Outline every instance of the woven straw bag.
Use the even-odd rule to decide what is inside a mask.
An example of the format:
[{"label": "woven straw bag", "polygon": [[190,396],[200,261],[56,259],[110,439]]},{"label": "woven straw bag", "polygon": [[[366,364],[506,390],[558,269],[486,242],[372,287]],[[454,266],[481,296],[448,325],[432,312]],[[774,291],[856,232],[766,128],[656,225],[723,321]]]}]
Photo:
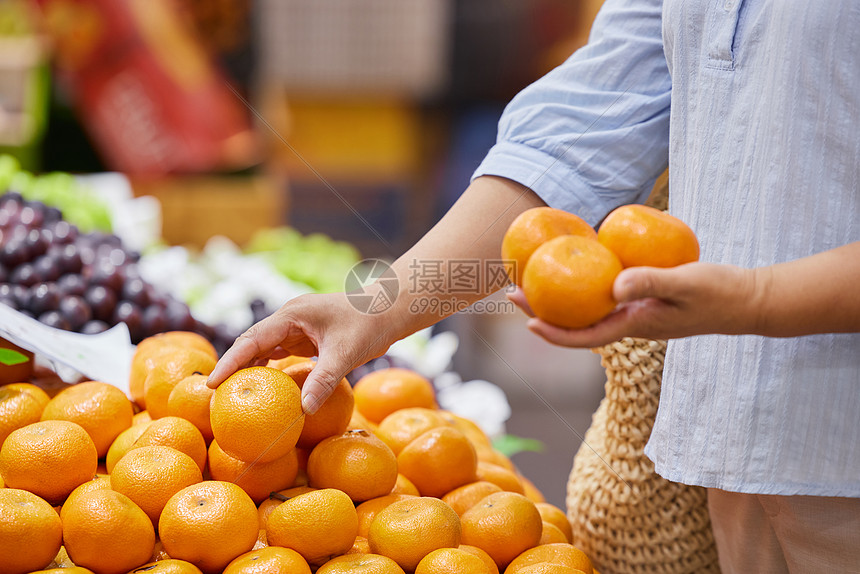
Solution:
[{"label": "woven straw bag", "polygon": [[658,404],[666,342],[627,338],[595,350],[601,357],[607,376],[606,393],[575,457],[567,488],[567,512],[573,527],[573,543],[588,554],[601,574],[664,573],[719,573],[716,549],[711,530],[705,489],[666,481],[655,473],[653,464],[643,453],[652,429]]}]

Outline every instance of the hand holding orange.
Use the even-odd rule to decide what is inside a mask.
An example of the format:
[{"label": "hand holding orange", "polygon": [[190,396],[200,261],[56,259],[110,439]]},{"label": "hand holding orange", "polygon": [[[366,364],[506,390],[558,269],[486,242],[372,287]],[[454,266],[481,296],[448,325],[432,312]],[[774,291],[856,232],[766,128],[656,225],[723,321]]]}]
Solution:
[{"label": "hand holding orange", "polygon": [[698,260],[699,246],[694,232],[681,220],[654,208],[638,205],[621,206],[609,214],[596,232],[570,222],[578,220],[587,227],[584,221],[563,211],[544,207],[526,211],[512,223],[503,240],[502,257],[514,260],[522,272],[514,276],[515,282],[521,286],[526,299],[535,315],[548,323],[567,328],[578,329],[594,324],[610,313],[617,306],[612,291],[615,279],[624,268],[634,266],[671,267]]}]

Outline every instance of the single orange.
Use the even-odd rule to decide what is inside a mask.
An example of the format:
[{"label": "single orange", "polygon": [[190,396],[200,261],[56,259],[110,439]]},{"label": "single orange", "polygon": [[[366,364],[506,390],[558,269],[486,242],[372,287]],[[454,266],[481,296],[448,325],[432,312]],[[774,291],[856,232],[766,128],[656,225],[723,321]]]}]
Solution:
[{"label": "single orange", "polygon": [[43,410],[51,398],[41,389],[28,383],[14,383],[0,387],[0,447],[11,432],[29,424],[39,421]]},{"label": "single orange", "polygon": [[550,522],[543,521],[542,526],[542,532],[539,545],[543,545],[555,543],[567,543],[569,542],[562,530]]},{"label": "single orange", "polygon": [[369,553],[367,554],[348,554],[333,558],[327,562],[317,570],[317,574],[405,574],[403,569],[394,561],[387,557],[376,554]]},{"label": "single orange", "polygon": [[612,251],[596,241],[577,236],[561,236],[541,245],[533,254],[524,270],[522,287],[526,298],[536,316],[551,324],[568,328],[581,328],[591,325],[609,314],[617,306],[612,294],[614,280],[622,269],[621,263]]},{"label": "single orange", "polygon": [[132,445],[130,450],[144,446],[166,446],[184,453],[191,457],[203,472],[207,458],[207,448],[201,433],[191,422],[178,417],[168,416],[151,422],[144,431]]},{"label": "single orange", "polygon": [[355,508],[350,498],[343,491],[327,488],[302,494],[288,500],[276,508],[268,518],[266,529],[270,545],[286,547],[297,551],[313,566],[320,566],[335,556],[345,554],[352,546],[358,533],[358,520]]},{"label": "single orange", "polygon": [[443,548],[432,551],[420,561],[415,570],[414,574],[446,574],[454,572],[467,572],[471,574],[494,574],[493,570],[478,557],[473,554],[458,548]]},{"label": "single orange", "polygon": [[315,490],[315,489],[305,486],[299,486],[282,490],[275,492],[271,492],[266,499],[259,504],[258,508],[259,528],[265,529],[268,518],[275,509],[279,505],[293,497]]},{"label": "single orange", "polygon": [[365,536],[357,535],[352,547],[346,554],[370,554],[369,542]]},{"label": "single orange", "polygon": [[495,562],[487,552],[477,547],[464,544],[460,544],[459,549],[463,550],[480,558],[493,574],[499,574],[499,569]]},{"label": "single orange", "polygon": [[462,515],[462,543],[481,548],[491,556],[500,569],[505,568],[513,559],[526,550],[535,546],[539,543],[542,532],[542,521],[536,506],[523,495],[511,492],[502,492],[489,495]]},{"label": "single orange", "polygon": [[307,470],[310,486],[314,488],[335,488],[343,491],[355,502],[361,502],[390,493],[396,482],[398,471],[397,459],[389,447],[374,435],[363,430],[345,431],[342,435],[326,438],[314,448],[309,457]]},{"label": "single orange", "polygon": [[297,552],[291,549],[273,546],[269,546],[258,550],[252,550],[237,557],[224,569],[223,574],[310,574],[311,570],[304,558]]},{"label": "single orange", "polygon": [[65,509],[68,507],[72,507],[76,498],[86,493],[94,490],[111,489],[110,476],[96,476],[93,479],[83,483],[72,491],[63,503],[59,515],[62,521],[65,515]]},{"label": "single orange", "polygon": [[407,494],[415,496],[421,496],[416,486],[407,478],[403,475],[398,473],[395,485],[390,494]]},{"label": "single orange", "polygon": [[498,492],[502,492],[502,488],[496,484],[486,481],[476,481],[459,487],[445,494],[441,499],[451,506],[459,516],[478,503],[489,495]]},{"label": "single orange", "polygon": [[615,253],[624,267],[640,266],[663,267],[671,267],[697,261],[699,257],[699,245],[696,235],[688,225],[678,218],[652,207],[641,205],[626,205],[615,209],[604,219],[598,230],[598,241]]},{"label": "single orange", "polygon": [[219,481],[205,481],[184,488],[170,498],[163,510],[159,522],[159,534],[165,550],[171,557],[191,562],[206,574],[220,572],[236,557],[251,550],[257,540],[258,530],[258,519],[255,505],[245,492],[235,484]]},{"label": "single orange", "polygon": [[443,426],[434,428],[422,434],[409,443],[400,453],[397,458],[397,466],[400,472],[410,480],[418,489],[422,496],[441,497],[458,487],[476,481],[477,459],[474,447],[462,432],[450,426]]},{"label": "single orange", "polygon": [[505,574],[519,573],[526,567],[542,563],[548,563],[580,570],[588,574],[592,574],[593,568],[590,560],[586,554],[571,544],[563,543],[557,543],[537,546],[524,551],[511,562]]},{"label": "single orange", "polygon": [[199,483],[203,480],[201,471],[193,459],[186,454],[165,446],[146,446],[133,449],[118,461],[110,476],[111,488],[127,496],[145,512],[155,526],[165,505],[172,496],[187,486]]},{"label": "single orange", "polygon": [[295,448],[280,458],[269,462],[253,464],[241,461],[224,452],[220,447],[217,441],[213,440],[209,448],[209,470],[213,479],[235,483],[245,491],[257,505],[262,502],[273,492],[288,488],[294,481],[298,468],[297,458]]},{"label": "single orange", "polygon": [[301,392],[297,384],[287,375],[279,370],[267,367],[252,367],[236,371],[216,389],[212,402],[210,416],[214,438],[225,452],[237,459],[252,463],[272,461],[285,455],[295,447],[302,430],[305,416],[301,406]]},{"label": "single orange", "polygon": [[200,374],[193,374],[180,381],[172,390],[168,398],[167,407],[167,415],[180,417],[186,419],[199,429],[207,444],[211,442],[213,438],[210,419],[210,405],[214,390],[206,386],[207,376]]},{"label": "single orange", "polygon": [[522,286],[523,272],[529,259],[538,247],[556,237],[569,235],[578,236],[591,240],[597,239],[597,233],[588,223],[576,215],[558,209],[547,207],[536,207],[523,212],[511,223],[503,239],[501,252],[504,262],[512,262],[513,269],[508,268],[508,273],[514,283]]},{"label": "single orange", "polygon": [[413,407],[436,409],[435,391],[431,382],[414,371],[398,368],[388,368],[372,372],[359,379],[354,388],[355,408],[368,420],[373,423],[378,424],[388,415],[398,410]]},{"label": "single orange", "polygon": [[461,540],[461,530],[460,519],[450,506],[437,498],[427,497],[417,497],[398,501],[381,510],[371,524],[368,536],[371,552],[391,558],[407,572],[412,572],[424,556],[439,548],[457,548]]},{"label": "single orange", "polygon": [[493,483],[499,486],[503,491],[516,492],[520,494],[524,494],[524,488],[517,474],[501,466],[482,461],[478,461],[476,474],[479,481],[485,481]]},{"label": "single orange", "polygon": [[157,363],[161,361],[160,357],[165,349],[176,347],[180,349],[195,349],[203,352],[218,360],[217,352],[209,341],[197,333],[178,331],[156,334],[143,340],[138,345],[132,359],[129,380],[129,388],[132,399],[140,408],[145,409],[145,382],[149,373]]},{"label": "single orange", "polygon": [[[305,416],[304,424],[297,443],[298,448],[311,449],[323,440],[331,436],[339,435],[346,431],[354,409],[354,399],[352,387],[344,377],[335,388],[332,393],[314,414]],[[308,360],[303,362],[295,363],[282,369],[284,373],[291,377],[301,389],[312,369],[316,365],[315,361]]]},{"label": "single orange", "polygon": [[65,420],[76,423],[83,427],[92,438],[100,458],[104,457],[112,443],[121,432],[132,425],[133,410],[132,403],[118,387],[102,382],[90,381],[77,384],[62,391],[49,402],[42,413],[41,420]]},{"label": "single orange", "polygon": [[144,512],[125,495],[108,489],[89,491],[76,498],[64,514],[63,525],[63,541],[69,556],[75,564],[105,574],[122,574],[149,561],[155,544],[155,532],[151,522]]},{"label": "single orange", "polygon": [[2,488],[0,492],[0,557],[2,557],[2,571],[17,574],[21,574],[46,567],[57,554],[62,543],[62,525],[59,517],[52,507],[43,499],[27,491],[13,488]]},{"label": "single orange", "polygon": [[151,421],[133,425],[119,434],[110,447],[105,458],[105,466],[107,473],[111,472],[118,461],[133,447],[136,442],[148,427]]},{"label": "single orange", "polygon": [[31,492],[53,504],[59,504],[77,487],[95,477],[98,460],[95,446],[91,438],[80,425],[67,421],[52,420],[34,423],[13,431],[6,439],[0,449],[0,471],[8,488],[20,488]]},{"label": "single orange", "polygon": [[168,558],[162,560],[154,561],[138,567],[130,571],[129,574],[202,574],[199,568],[189,562],[182,560],[177,560]]},{"label": "single orange", "polygon": [[572,527],[564,511],[554,505],[544,502],[537,502],[536,506],[541,516],[543,521],[548,522],[556,526],[563,533],[565,538],[564,542],[572,542]]},{"label": "single orange", "polygon": [[207,375],[214,369],[217,359],[207,352],[191,348],[167,347],[160,353],[154,356],[153,363],[146,376],[144,384],[144,395],[146,408],[152,419],[157,419],[168,415],[168,403],[171,392],[181,381],[194,374]]},{"label": "single orange", "polygon": [[428,430],[448,424],[438,410],[416,407],[403,409],[393,412],[380,422],[375,433],[381,440],[387,444],[396,456],[410,442]]},{"label": "single orange", "polygon": [[413,497],[412,495],[398,494],[390,494],[371,499],[361,503],[356,508],[358,519],[358,532],[359,536],[367,537],[370,526],[378,513],[385,508],[393,503]]}]

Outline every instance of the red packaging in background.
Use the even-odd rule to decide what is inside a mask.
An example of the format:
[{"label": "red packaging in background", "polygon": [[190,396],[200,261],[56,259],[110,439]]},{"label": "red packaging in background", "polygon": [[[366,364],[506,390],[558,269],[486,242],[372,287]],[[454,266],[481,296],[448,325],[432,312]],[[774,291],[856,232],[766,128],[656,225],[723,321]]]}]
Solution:
[{"label": "red packaging in background", "polygon": [[177,5],[171,0],[35,0],[42,10],[45,28],[53,41],[58,80],[71,97],[82,121],[107,164],[113,169],[141,177],[155,177],[169,173],[184,173],[242,169],[256,160],[255,144],[247,113],[240,99],[216,68],[181,16]]}]

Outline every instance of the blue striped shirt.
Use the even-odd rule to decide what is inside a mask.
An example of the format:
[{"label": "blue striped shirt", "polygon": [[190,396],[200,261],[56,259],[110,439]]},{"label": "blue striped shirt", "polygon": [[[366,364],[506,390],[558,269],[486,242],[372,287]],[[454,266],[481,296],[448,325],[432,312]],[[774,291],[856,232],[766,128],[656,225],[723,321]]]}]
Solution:
[{"label": "blue striped shirt", "polygon": [[[474,175],[500,175],[529,186],[550,205],[577,213],[595,225],[616,205],[642,201],[668,163],[670,176],[670,212],[689,223],[700,239],[703,261],[755,267],[796,259],[860,240],[860,21],[860,2],[833,0],[665,0],[608,0],[595,21],[589,44],[511,101],[500,120],[498,140]],[[740,492],[860,497],[860,334],[828,334],[791,338],[713,335],[672,340],[668,349],[658,415],[646,452],[661,475],[674,481]]]}]

